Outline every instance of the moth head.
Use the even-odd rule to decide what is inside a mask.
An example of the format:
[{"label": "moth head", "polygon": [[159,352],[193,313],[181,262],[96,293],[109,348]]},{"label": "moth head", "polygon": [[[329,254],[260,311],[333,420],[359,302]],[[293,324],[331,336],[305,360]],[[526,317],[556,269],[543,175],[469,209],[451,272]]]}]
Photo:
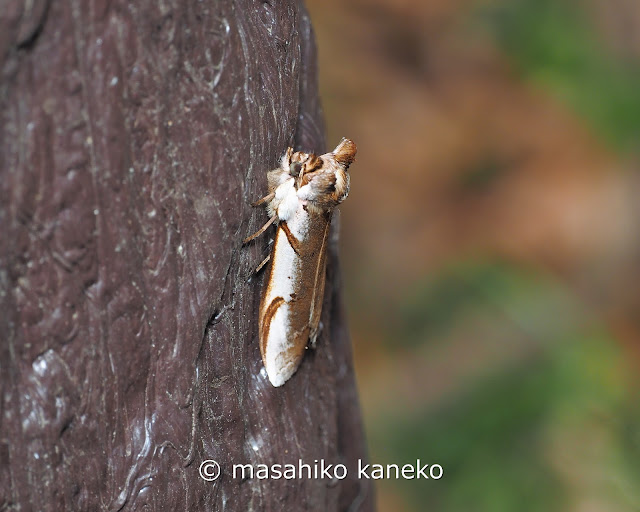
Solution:
[{"label": "moth head", "polygon": [[298,177],[300,173],[302,168],[302,164],[299,162],[293,162],[289,164],[289,172],[290,176],[294,177]]},{"label": "moth head", "polygon": [[300,178],[305,174],[312,172],[322,167],[323,163],[322,159],[313,153],[297,152],[292,154],[288,160],[288,164],[285,168],[292,177]]}]

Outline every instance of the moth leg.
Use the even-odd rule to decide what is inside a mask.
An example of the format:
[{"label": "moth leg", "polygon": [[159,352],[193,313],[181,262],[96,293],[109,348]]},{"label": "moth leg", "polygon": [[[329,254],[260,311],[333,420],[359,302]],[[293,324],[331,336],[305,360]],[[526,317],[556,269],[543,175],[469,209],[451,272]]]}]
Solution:
[{"label": "moth leg", "polygon": [[270,260],[271,256],[269,254],[254,270],[253,268],[247,277],[246,276],[246,281],[249,282],[253,279],[253,277],[257,275],[262,269]]},{"label": "moth leg", "polygon": [[251,202],[251,206],[255,207],[263,204],[270,201],[275,197],[275,193],[273,192],[266,196],[252,203]]},{"label": "moth leg", "polygon": [[309,348],[314,349],[316,348],[316,344],[319,333],[322,328],[322,323],[315,328],[310,331],[309,340]]},{"label": "moth leg", "polygon": [[260,235],[266,231],[270,225],[277,221],[278,217],[278,215],[277,214],[272,217],[255,233],[244,239],[242,243],[243,243],[244,246],[246,244]]},{"label": "moth leg", "polygon": [[256,268],[254,272],[256,274],[268,263],[271,257],[270,253]]}]

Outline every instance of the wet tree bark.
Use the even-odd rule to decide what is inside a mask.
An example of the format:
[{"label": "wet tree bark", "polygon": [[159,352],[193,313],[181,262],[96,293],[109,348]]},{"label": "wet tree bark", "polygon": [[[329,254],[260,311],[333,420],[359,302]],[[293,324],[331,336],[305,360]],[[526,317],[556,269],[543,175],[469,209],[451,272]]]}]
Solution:
[{"label": "wet tree bark", "polygon": [[[340,297],[340,279],[335,253],[331,253],[319,348],[307,354],[297,374],[283,388],[273,389],[263,371],[257,341],[257,315],[263,275],[251,277],[252,268],[267,254],[267,237],[244,249],[240,241],[267,220],[263,210],[252,210],[248,204],[266,191],[265,171],[275,165],[287,146],[316,151],[325,150],[315,68],[316,58],[309,18],[302,4],[294,0],[274,3],[241,1],[165,2],[7,0],[0,11],[0,293],[0,510],[311,510],[373,510],[372,486],[357,479],[357,459],[366,457],[349,344]],[[346,479],[269,479],[232,477],[232,464],[296,464],[346,464]],[[200,463],[210,458],[221,463],[222,475],[210,483],[199,476]]]}]

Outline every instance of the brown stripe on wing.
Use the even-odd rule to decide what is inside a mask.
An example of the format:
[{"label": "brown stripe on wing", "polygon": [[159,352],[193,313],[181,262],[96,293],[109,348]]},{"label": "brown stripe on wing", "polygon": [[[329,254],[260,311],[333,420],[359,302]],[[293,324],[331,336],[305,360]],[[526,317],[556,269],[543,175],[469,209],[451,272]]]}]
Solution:
[{"label": "brown stripe on wing", "polygon": [[323,302],[326,277],[326,269],[327,247],[332,216],[331,212],[326,212],[322,219],[325,223],[322,235],[322,241],[319,250],[319,256],[316,263],[313,276],[314,280],[312,290],[311,307],[309,313],[309,322],[311,342],[315,346],[315,337],[317,334],[322,311]]},{"label": "brown stripe on wing", "polygon": [[279,225],[283,230],[291,247],[296,254],[296,255],[300,256],[300,242],[293,234],[290,230],[286,222],[287,221],[281,221]]},{"label": "brown stripe on wing", "polygon": [[266,342],[270,329],[270,325],[275,314],[278,308],[285,302],[284,298],[279,296],[273,299],[266,309],[262,320],[260,342],[260,346],[262,358],[264,359],[266,351]]}]

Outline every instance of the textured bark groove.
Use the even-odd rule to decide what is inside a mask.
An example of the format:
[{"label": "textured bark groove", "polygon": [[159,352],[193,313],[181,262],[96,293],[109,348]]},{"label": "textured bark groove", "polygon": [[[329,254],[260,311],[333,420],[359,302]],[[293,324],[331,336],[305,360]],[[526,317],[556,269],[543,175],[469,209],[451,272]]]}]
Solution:
[{"label": "textured bark groove", "polygon": [[[331,253],[319,349],[307,354],[295,378],[281,389],[272,388],[262,370],[256,325],[263,275],[248,277],[267,251],[267,238],[243,249],[241,239],[265,221],[263,210],[248,206],[266,190],[266,169],[275,166],[285,147],[321,151],[325,149],[315,67],[316,58],[309,18],[301,2],[161,2],[8,0],[0,14],[0,242],[0,510],[373,510],[371,487],[357,480],[356,463],[365,451],[335,254]],[[342,481],[232,479],[231,464],[298,462],[346,463],[350,476]],[[216,459],[224,472],[216,482],[204,482],[197,473],[201,461]]]}]

